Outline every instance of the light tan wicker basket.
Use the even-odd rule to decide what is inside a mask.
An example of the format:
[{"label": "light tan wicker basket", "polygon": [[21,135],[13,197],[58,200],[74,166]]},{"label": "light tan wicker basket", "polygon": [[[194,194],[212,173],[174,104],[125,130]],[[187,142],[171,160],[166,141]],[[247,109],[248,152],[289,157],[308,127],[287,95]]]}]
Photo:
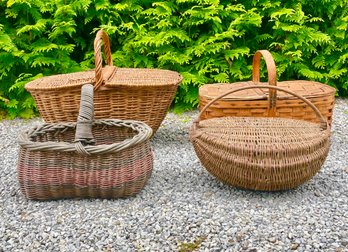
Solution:
[{"label": "light tan wicker basket", "polygon": [[[253,85],[255,86],[240,87],[229,91],[215,98],[204,107],[195,121],[190,131],[190,139],[199,158],[204,167],[214,176],[224,182],[234,186],[256,190],[262,190],[273,191],[294,188],[308,180],[319,170],[325,160],[329,150],[330,142],[330,128],[318,109],[308,100],[284,88],[266,85]],[[306,121],[286,118],[251,117],[222,117],[202,120],[202,116],[208,108],[225,96],[238,91],[260,88],[267,88],[292,94],[310,107],[319,118],[320,124]]]},{"label": "light tan wicker basket", "polygon": [[[66,121],[75,122],[78,114],[78,106],[80,99],[80,92],[81,86],[87,83],[94,83],[95,95],[95,119],[101,119],[112,118],[142,121],[150,125],[155,133],[163,120],[172,101],[178,86],[182,79],[181,75],[174,71],[155,69],[121,68],[114,67],[112,61],[109,38],[105,32],[101,30],[97,34],[94,43],[96,70],[75,73],[50,76],[38,79],[28,83],[25,87],[35,99],[38,110],[45,121],[50,123]],[[103,40],[107,66],[102,69],[102,61],[101,50]]]},{"label": "light tan wicker basket", "polygon": [[[262,117],[269,116],[273,116],[319,122],[313,110],[301,100],[286,93],[273,91],[268,89],[263,89],[262,88],[245,90],[237,94],[229,95],[223,98],[207,109],[201,117],[204,119],[227,116]],[[252,81],[244,82],[239,82],[227,84],[208,84],[199,88],[199,106],[200,110],[213,99],[229,90],[236,88],[255,85],[256,84],[265,84],[260,82],[260,60],[262,55],[266,63],[268,74],[268,84],[286,88],[306,98],[314,104],[328,121],[331,126],[334,103],[334,99],[336,90],[332,87],[318,82],[301,80],[285,81],[277,82],[276,77],[276,68],[275,63],[269,51],[265,50],[256,51],[253,61]],[[271,100],[266,99],[270,94]]]}]

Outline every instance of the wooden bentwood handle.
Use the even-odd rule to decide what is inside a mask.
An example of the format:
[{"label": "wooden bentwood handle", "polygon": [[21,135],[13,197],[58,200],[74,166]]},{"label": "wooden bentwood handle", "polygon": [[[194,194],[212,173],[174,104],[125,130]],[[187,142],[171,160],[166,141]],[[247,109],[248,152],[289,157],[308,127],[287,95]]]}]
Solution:
[{"label": "wooden bentwood handle", "polygon": [[268,88],[270,89],[282,91],[290,94],[300,99],[310,106],[313,109],[317,116],[320,120],[321,124],[321,129],[326,130],[328,126],[327,121],[323,116],[319,110],[308,100],[302,96],[291,91],[285,88],[277,87],[278,86],[264,85],[254,85],[252,86],[247,86],[231,90],[217,97],[208,103],[201,111],[198,116],[194,121],[194,128],[197,128],[198,125],[201,120],[201,117],[207,108],[209,107],[218,100],[232,93],[234,93],[243,90],[257,88]]},{"label": "wooden bentwood handle", "polygon": [[[255,54],[253,58],[252,71],[252,80],[255,84],[260,82],[260,63],[261,57],[262,55],[266,64],[268,75],[268,81],[269,85],[276,86],[277,86],[276,70],[276,66],[273,58],[271,54],[268,50],[258,50]],[[276,104],[277,94],[276,90],[272,89],[269,89],[269,98],[268,96],[269,103],[268,116],[273,117],[271,116],[275,116],[276,112]]]},{"label": "wooden bentwood handle", "polygon": [[111,53],[110,43],[108,35],[102,30],[101,30],[97,32],[96,37],[94,41],[94,47],[95,67],[95,77],[96,81],[94,86],[94,90],[96,90],[103,84],[102,65],[103,61],[101,53],[102,42],[104,42],[104,50],[106,58],[106,62],[108,66],[113,66],[112,58]]}]

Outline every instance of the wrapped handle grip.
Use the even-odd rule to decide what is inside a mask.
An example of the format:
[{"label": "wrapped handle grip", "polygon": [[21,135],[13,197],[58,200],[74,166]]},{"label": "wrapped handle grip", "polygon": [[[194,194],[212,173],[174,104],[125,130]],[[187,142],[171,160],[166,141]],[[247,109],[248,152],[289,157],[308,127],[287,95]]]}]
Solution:
[{"label": "wrapped handle grip", "polygon": [[84,145],[94,144],[95,142],[92,132],[92,127],[94,112],[93,95],[94,97],[93,85],[91,84],[86,84],[82,86],[81,93],[80,107],[79,114],[77,120],[75,136],[75,143],[76,143],[80,142],[83,146]]}]

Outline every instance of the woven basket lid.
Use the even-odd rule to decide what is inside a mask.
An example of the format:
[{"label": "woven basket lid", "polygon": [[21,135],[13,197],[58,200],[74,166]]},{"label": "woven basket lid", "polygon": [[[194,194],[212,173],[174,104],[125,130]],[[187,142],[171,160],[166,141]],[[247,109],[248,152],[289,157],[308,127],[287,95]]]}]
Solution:
[{"label": "woven basket lid", "polygon": [[[120,68],[112,66],[107,66],[102,69],[104,84],[107,87],[131,86],[142,87],[158,86],[177,85],[181,82],[182,78],[180,74],[176,72],[167,70],[154,69]],[[87,71],[49,76],[37,79],[26,84],[25,88],[29,91],[34,90],[49,90],[56,89],[81,87],[85,84],[91,83],[95,83],[95,71],[92,70]]]},{"label": "woven basket lid", "polygon": [[109,87],[118,86],[143,86],[147,87],[154,86],[160,86],[177,85],[181,82],[182,78],[180,74],[176,72],[168,70],[155,69],[133,68],[117,68],[109,78],[105,82],[105,86]]},{"label": "woven basket lid", "polygon": [[[176,86],[182,81],[182,77],[178,72],[173,71],[158,69],[128,68],[120,68],[113,66],[113,63],[109,38],[107,34],[102,30],[97,32],[94,42],[94,50],[95,70],[66,74],[62,74],[41,78],[28,83],[25,86],[28,91],[35,90],[47,90],[69,88],[74,88],[78,87],[78,91],[85,84],[92,83],[96,91],[100,86],[111,87],[119,86],[136,87],[145,87]],[[103,43],[106,62],[106,66],[103,68],[103,59],[101,51]]]},{"label": "woven basket lid", "polygon": [[315,146],[320,143],[322,139],[327,138],[330,133],[329,129],[322,129],[319,124],[306,121],[283,118],[268,118],[246,117],[223,117],[219,118],[213,118],[200,121],[199,125],[193,135],[200,139],[201,143],[207,141],[207,144],[212,145],[221,149],[225,149],[225,147],[239,149],[249,149],[260,153],[281,152],[287,153],[287,155],[294,155],[301,149],[311,146]]},{"label": "woven basket lid", "polygon": [[[336,91],[333,87],[317,82],[311,81],[299,80],[285,81],[277,82],[276,67],[274,60],[270,52],[266,50],[258,50],[253,57],[252,72],[252,81],[232,83],[228,84],[213,84],[202,86],[199,90],[199,95],[208,99],[213,99],[225,93],[233,88],[237,88],[255,85],[263,85],[267,84],[287,89],[296,93],[297,94],[306,98],[322,97],[334,95]],[[224,100],[260,100],[267,99],[268,96],[272,98],[283,99],[297,99],[289,94],[281,91],[259,88],[261,89],[250,89],[244,90],[236,94],[231,94],[221,99]],[[261,55],[266,63],[268,78],[268,82],[264,83],[260,82],[260,67]]]},{"label": "woven basket lid", "polygon": [[[306,98],[322,97],[334,95],[336,91],[333,87],[317,82],[302,80],[298,80],[294,81],[285,81],[277,82],[277,86],[289,89]],[[213,99],[228,91],[229,90],[241,87],[247,86],[251,86],[257,84],[264,85],[268,83],[255,83],[251,81],[246,82],[240,82],[225,84],[210,84],[200,87],[199,91],[199,95],[208,99]],[[236,94],[231,94],[221,99],[224,100],[266,100],[269,93],[269,89],[263,89],[253,89],[245,90],[241,91]],[[284,92],[279,91],[277,94],[277,99],[297,99],[289,94]]]}]

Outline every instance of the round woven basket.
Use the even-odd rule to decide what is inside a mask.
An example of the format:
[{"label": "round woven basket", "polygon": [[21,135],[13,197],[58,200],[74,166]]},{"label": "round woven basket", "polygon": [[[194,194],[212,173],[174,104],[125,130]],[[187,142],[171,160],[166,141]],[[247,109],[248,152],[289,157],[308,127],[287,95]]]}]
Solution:
[{"label": "round woven basket", "polygon": [[[258,88],[244,90],[236,94],[227,95],[206,110],[202,117],[204,119],[228,116],[255,117],[263,117],[272,116],[304,120],[314,122],[319,122],[318,118],[311,108],[301,100],[284,92],[278,92],[275,90]],[[302,80],[281,81],[277,82],[276,75],[276,65],[270,52],[266,50],[261,50],[256,52],[253,59],[252,72],[252,81],[239,82],[227,84],[207,84],[199,88],[199,106],[200,110],[212,100],[230,90],[241,87],[267,84],[286,88],[304,97],[314,104],[331,125],[336,90],[332,87],[318,82]],[[261,55],[266,63],[268,74],[268,83],[260,83],[260,67]],[[272,99],[268,100],[269,95]]]},{"label": "round woven basket", "polygon": [[[227,184],[248,189],[274,191],[294,188],[308,180],[316,174],[325,160],[329,150],[330,142],[330,129],[326,120],[315,106],[303,97],[283,88],[264,85],[255,85],[231,90],[213,100],[203,108],[190,130],[190,138],[196,153],[204,167],[214,176]],[[311,107],[320,120],[320,124],[299,120],[284,118],[248,117],[225,117],[202,120],[202,116],[209,107],[223,97],[232,93],[253,88],[268,88],[292,94]]]},{"label": "round woven basket", "polygon": [[27,198],[41,200],[68,198],[115,198],[131,196],[137,194],[144,186],[151,174],[153,166],[153,155],[149,139],[153,131],[146,123],[130,120],[123,120],[109,119],[93,121],[93,85],[83,85],[82,92],[80,110],[77,123],[43,124],[23,133],[19,137],[20,150],[17,171],[21,191]]},{"label": "round woven basket", "polygon": [[[95,70],[66,74],[55,75],[41,78],[27,83],[25,87],[31,94],[35,100],[38,109],[43,119],[48,123],[65,122],[75,122],[78,115],[81,85],[93,83],[95,92],[94,102],[96,119],[115,119],[143,121],[151,127],[155,133],[163,120],[174,97],[178,86],[182,80],[182,76],[178,73],[173,71],[157,69],[125,68],[120,68],[113,66],[109,39],[107,34],[101,30],[96,35],[94,43],[95,65]],[[102,67],[102,61],[101,50],[103,42],[107,66]]]}]

